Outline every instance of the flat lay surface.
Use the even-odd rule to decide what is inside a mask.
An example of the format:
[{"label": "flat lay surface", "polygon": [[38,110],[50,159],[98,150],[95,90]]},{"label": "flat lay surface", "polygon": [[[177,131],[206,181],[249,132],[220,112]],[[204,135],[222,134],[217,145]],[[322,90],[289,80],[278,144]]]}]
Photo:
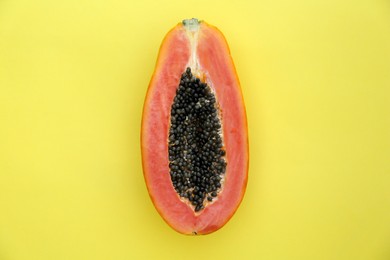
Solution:
[{"label": "flat lay surface", "polygon": [[[386,1],[282,1],[136,1],[48,1],[5,0],[0,2],[0,260],[97,259],[226,259],[301,260],[390,259],[390,4]],[[142,172],[140,137],[142,109],[147,87],[153,72],[160,45],[166,33],[180,21],[194,16],[218,27],[227,39],[240,81],[247,111],[250,153],[248,186],[242,203],[233,217],[222,229],[210,235],[194,237],[181,235],[170,228],[157,213],[148,195]]]}]

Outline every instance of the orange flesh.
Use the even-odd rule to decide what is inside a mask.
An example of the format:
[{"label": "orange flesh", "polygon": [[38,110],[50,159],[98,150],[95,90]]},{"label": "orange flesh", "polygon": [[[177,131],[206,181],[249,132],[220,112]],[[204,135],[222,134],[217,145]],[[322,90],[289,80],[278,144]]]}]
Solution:
[{"label": "orange flesh", "polygon": [[248,160],[248,141],[245,109],[239,83],[226,41],[219,30],[201,21],[196,31],[198,36],[195,40],[197,68],[207,82],[214,91],[221,110],[224,143],[226,151],[227,165],[223,188],[218,196],[217,200],[200,212],[195,214],[192,208],[182,201],[174,189],[169,175],[168,146],[168,136],[170,124],[170,109],[180,81],[180,76],[191,63],[190,59],[194,53],[191,49],[194,43],[191,41],[187,27],[180,24],[170,31],[162,43],[154,74],[150,83],[144,106],[141,137],[141,142],[144,176],[150,196],[156,208],[165,221],[175,230],[184,234],[206,234],[215,231],[224,225],[231,217],[238,207],[243,197],[247,182]]}]

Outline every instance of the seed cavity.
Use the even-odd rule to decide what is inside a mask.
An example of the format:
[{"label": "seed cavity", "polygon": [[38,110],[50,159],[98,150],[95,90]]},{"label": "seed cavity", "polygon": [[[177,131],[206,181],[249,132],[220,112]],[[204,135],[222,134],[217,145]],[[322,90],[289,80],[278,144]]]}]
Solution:
[{"label": "seed cavity", "polygon": [[168,142],[170,175],[172,183],[176,191],[181,198],[189,201],[196,213],[204,209],[207,203],[211,203],[218,195],[221,190],[223,180],[227,165],[225,157],[226,153],[223,146],[223,142],[221,132],[221,125],[217,102],[214,94],[209,86],[191,73],[191,69],[188,67],[181,77],[171,109],[170,128]]}]

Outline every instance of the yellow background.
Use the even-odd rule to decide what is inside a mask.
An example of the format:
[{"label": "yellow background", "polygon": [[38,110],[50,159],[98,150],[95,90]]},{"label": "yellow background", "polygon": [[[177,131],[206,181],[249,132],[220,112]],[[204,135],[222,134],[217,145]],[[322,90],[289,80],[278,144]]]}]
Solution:
[{"label": "yellow background", "polygon": [[[315,260],[319,259],[388,260],[390,255],[390,5],[386,0],[248,1],[173,1],[166,3],[154,0],[138,1],[89,1],[83,0],[49,1],[2,0],[0,4],[0,260],[40,259],[216,259]],[[250,141],[250,174],[246,195],[237,213],[223,229],[209,236],[187,237],[174,232],[160,218],[149,199],[142,175],[139,137],[142,106],[148,83],[153,71],[160,43],[167,31],[184,18],[201,18],[219,27],[228,40],[241,82],[248,114]]]}]

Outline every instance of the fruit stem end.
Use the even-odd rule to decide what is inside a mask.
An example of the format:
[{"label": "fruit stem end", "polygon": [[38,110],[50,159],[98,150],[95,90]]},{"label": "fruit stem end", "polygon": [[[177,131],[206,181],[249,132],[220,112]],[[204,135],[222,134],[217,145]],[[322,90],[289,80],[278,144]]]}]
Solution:
[{"label": "fruit stem end", "polygon": [[183,25],[190,31],[197,31],[199,27],[200,23],[200,21],[198,19],[194,18],[190,19],[186,19],[182,21]]}]

